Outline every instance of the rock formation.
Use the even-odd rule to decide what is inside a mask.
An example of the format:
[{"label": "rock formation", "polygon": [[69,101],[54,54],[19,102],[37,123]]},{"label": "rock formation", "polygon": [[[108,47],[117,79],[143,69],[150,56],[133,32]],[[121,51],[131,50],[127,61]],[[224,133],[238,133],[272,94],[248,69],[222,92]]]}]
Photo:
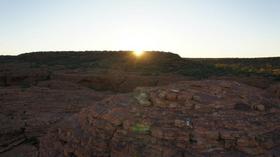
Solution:
[{"label": "rock formation", "polygon": [[100,157],[113,156],[131,157],[145,156],[150,157],[195,156],[279,156],[279,112],[280,104],[279,67],[279,58],[239,59],[202,59],[182,58],[177,54],[153,51],[147,52],[139,58],[135,57],[130,51],[87,51],[85,52],[39,52],[23,54],[16,56],[0,56],[0,157],[59,157],[63,156],[70,157]]},{"label": "rock formation", "polygon": [[280,99],[271,95],[268,91],[231,81],[220,81],[206,80],[204,81],[188,81],[161,87],[155,87],[137,88],[133,93],[116,95],[99,102],[94,102],[76,114],[53,126],[46,135],[40,139],[40,157],[114,157],[156,157],[221,156],[280,156],[280,108],[279,110]]},{"label": "rock formation", "polygon": [[[99,101],[109,94],[103,93],[98,93],[90,89],[80,87],[74,84],[56,81],[45,81],[33,87],[27,88],[10,87],[0,88],[0,156],[6,157],[9,156],[15,156],[19,155],[26,157],[32,156],[31,152],[37,155],[38,139],[36,138],[40,137],[46,133],[48,128],[62,119],[80,111],[84,107],[95,101]],[[12,152],[6,152],[12,149]]]}]

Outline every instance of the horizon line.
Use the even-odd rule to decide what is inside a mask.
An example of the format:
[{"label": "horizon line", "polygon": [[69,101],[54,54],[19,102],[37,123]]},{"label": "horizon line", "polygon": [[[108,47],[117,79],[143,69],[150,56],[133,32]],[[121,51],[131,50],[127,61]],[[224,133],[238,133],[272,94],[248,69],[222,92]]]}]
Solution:
[{"label": "horizon line", "polygon": [[[14,56],[14,57],[25,54],[36,53],[47,53],[64,52],[78,52],[76,53],[83,52],[132,52],[136,50],[48,50],[44,51],[40,50],[38,51],[33,51],[25,52],[17,54],[10,54],[4,55],[6,54],[0,54],[1,57],[6,56]],[[249,59],[266,58],[279,58],[280,56],[265,56],[247,57],[239,57],[235,56],[221,57],[187,57],[182,57],[179,53],[175,53],[171,51],[153,50],[142,50],[145,52],[155,52],[166,53],[170,53],[178,55],[182,58],[187,59]]]}]

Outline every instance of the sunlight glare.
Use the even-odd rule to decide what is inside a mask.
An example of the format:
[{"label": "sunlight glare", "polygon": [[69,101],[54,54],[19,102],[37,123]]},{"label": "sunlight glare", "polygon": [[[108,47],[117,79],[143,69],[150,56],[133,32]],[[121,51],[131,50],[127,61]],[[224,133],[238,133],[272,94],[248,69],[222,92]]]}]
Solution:
[{"label": "sunlight glare", "polygon": [[134,50],[133,53],[136,57],[139,57],[143,55],[144,51],[142,50]]}]

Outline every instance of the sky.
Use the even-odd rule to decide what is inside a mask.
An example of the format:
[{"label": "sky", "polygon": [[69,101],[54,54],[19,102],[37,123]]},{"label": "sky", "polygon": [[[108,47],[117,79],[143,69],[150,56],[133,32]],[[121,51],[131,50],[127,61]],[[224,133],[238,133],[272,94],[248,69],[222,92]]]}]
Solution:
[{"label": "sky", "polygon": [[77,51],[92,50],[151,50],[166,51],[177,53],[183,57],[259,57],[280,56],[280,0],[0,0],[0,55],[14,55],[22,53],[38,51],[50,51],[73,50]]}]

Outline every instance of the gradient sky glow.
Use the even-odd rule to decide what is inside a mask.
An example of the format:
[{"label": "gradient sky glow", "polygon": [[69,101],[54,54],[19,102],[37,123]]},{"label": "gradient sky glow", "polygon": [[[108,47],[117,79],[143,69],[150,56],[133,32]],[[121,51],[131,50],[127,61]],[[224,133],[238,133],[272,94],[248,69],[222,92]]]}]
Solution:
[{"label": "gradient sky glow", "polygon": [[0,55],[11,55],[34,51],[75,50],[154,50],[171,51],[185,57],[251,57],[280,56],[280,0],[0,0]]}]

